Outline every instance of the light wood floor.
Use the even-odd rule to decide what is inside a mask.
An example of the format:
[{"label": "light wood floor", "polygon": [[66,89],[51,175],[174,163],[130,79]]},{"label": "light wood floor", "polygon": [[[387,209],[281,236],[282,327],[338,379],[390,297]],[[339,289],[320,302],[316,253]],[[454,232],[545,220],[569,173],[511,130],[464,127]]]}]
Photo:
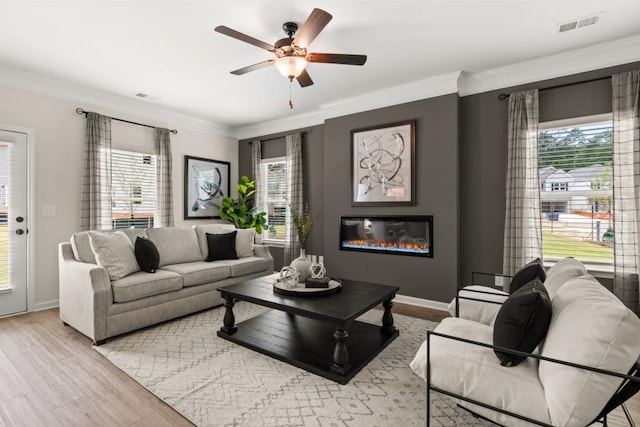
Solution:
[{"label": "light wood floor", "polygon": [[[69,327],[65,327],[59,319],[57,309],[43,311],[0,319],[0,426],[111,426],[191,426],[192,424],[109,362],[92,348],[90,340]],[[448,315],[443,312],[394,303],[393,312],[438,322]],[[628,405],[633,414],[635,420],[640,420],[640,396],[637,395]],[[610,417],[610,426],[626,426],[627,424],[620,411]]]}]

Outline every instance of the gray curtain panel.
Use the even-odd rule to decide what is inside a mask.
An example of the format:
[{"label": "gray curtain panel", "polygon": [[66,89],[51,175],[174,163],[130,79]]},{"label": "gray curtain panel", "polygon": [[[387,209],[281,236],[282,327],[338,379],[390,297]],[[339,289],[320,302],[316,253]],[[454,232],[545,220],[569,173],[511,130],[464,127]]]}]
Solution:
[{"label": "gray curtain panel", "polygon": [[256,192],[254,196],[254,206],[257,207],[259,211],[266,211],[266,208],[263,203],[265,182],[263,182],[262,165],[262,155],[261,140],[254,140],[251,145],[252,153],[252,169],[253,179],[256,184]]},{"label": "gray curtain panel", "polygon": [[[297,133],[291,135],[287,135],[285,139],[286,143],[287,186],[287,195],[286,199],[289,205],[300,212],[302,212],[303,206],[303,181],[302,166],[301,139],[301,134]],[[292,218],[291,211],[288,207],[285,222],[285,236],[284,265],[289,265],[291,261],[299,256],[300,248]]]},{"label": "gray curtain panel", "polygon": [[614,241],[614,293],[624,304],[637,314],[640,314],[638,267],[640,263],[640,254],[638,232],[640,224],[640,69],[612,76],[613,138],[613,178],[614,192],[613,215]]},{"label": "gray curtain panel", "polygon": [[111,118],[91,112],[86,116],[86,144],[81,197],[81,230],[89,230],[112,229],[112,223],[111,152]]},{"label": "gray curtain panel", "polygon": [[506,202],[503,265],[505,274],[513,274],[526,263],[535,258],[542,257],[542,243],[538,163],[538,124],[539,120],[538,105],[538,90],[532,90],[512,93],[509,98],[508,115],[508,158],[506,176]]},{"label": "gray curtain panel", "polygon": [[172,161],[170,133],[169,129],[159,128],[155,128],[155,135],[156,163],[156,183],[157,187],[156,210],[154,217],[154,227],[174,227],[172,184]]}]

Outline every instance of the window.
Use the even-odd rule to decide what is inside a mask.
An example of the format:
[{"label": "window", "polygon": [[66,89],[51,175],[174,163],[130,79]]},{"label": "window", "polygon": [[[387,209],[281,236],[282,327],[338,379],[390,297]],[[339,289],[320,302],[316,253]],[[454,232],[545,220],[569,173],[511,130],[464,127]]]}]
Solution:
[{"label": "window", "polygon": [[571,256],[592,265],[597,264],[613,264],[612,202],[613,198],[612,173],[613,139],[611,116],[606,117],[583,118],[567,122],[540,123],[539,136],[539,163],[540,195],[542,218],[543,255],[547,261]]},{"label": "window", "polygon": [[151,155],[113,149],[112,154],[112,225],[113,229],[128,228],[153,228],[154,211],[156,198],[156,179],[155,156]]},{"label": "window", "polygon": [[286,158],[271,158],[262,160],[262,176],[263,182],[261,187],[266,190],[262,192],[262,205],[267,214],[268,219],[265,239],[275,241],[284,241],[285,235],[285,224],[287,208],[286,192],[287,179]]}]

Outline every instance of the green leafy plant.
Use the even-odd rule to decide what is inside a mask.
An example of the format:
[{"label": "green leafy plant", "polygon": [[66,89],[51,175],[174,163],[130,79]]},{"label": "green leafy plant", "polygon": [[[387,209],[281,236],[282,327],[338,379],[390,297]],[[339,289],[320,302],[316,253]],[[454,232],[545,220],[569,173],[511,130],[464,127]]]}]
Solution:
[{"label": "green leafy plant", "polygon": [[310,212],[308,204],[305,204],[304,209],[300,212],[292,206],[290,205],[291,212],[292,218],[296,231],[300,245],[300,248],[306,250],[307,245],[315,220],[315,219],[311,212]]},{"label": "green leafy plant", "polygon": [[219,212],[222,219],[233,223],[237,229],[242,229],[255,228],[258,234],[262,234],[263,228],[267,222],[266,212],[259,212],[257,208],[253,206],[254,195],[256,191],[255,185],[255,181],[251,181],[247,176],[242,176],[241,180],[237,185],[238,198],[225,197],[222,202]]}]

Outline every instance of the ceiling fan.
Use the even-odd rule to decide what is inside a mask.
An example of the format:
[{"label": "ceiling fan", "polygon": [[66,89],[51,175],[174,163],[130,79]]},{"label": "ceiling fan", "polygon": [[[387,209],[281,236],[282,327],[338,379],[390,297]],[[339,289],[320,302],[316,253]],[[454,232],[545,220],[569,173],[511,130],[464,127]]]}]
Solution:
[{"label": "ceiling fan", "polygon": [[308,62],[354,65],[363,65],[367,59],[366,55],[324,53],[309,53],[307,49],[309,45],[332,19],[332,15],[321,9],[315,7],[299,31],[297,23],[289,22],[283,23],[283,29],[288,36],[277,41],[272,45],[249,36],[225,26],[216,26],[215,31],[274,53],[274,58],[232,71],[231,74],[242,75],[274,64],[281,73],[292,82],[295,77],[302,88],[314,84],[305,68]]}]

